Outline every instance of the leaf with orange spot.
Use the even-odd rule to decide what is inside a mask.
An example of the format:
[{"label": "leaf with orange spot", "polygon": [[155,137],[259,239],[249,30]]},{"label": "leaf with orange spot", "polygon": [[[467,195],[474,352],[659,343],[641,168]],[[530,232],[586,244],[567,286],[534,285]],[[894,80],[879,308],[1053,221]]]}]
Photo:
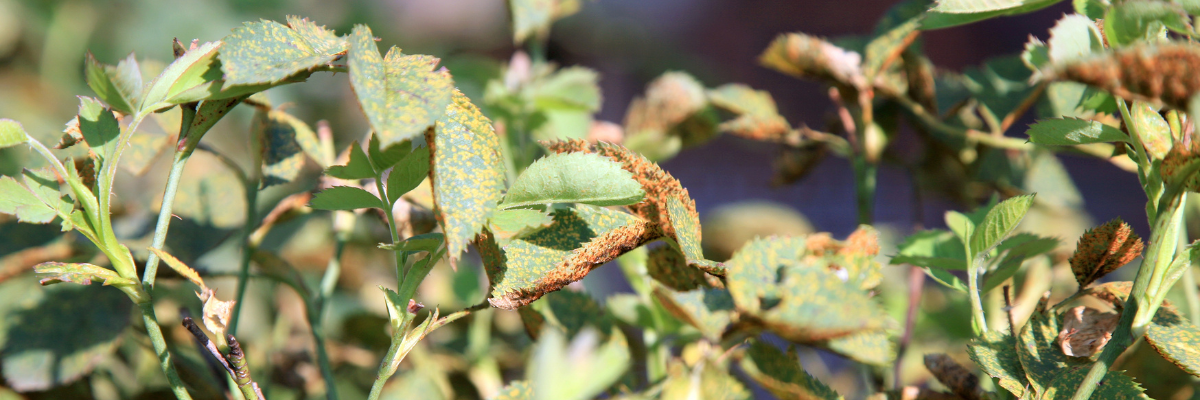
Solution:
[{"label": "leaf with orange spot", "polygon": [[778,36],[759,57],[759,61],[762,65],[786,74],[804,78],[815,78],[830,83],[858,87],[864,87],[868,84],[862,68],[862,57],[857,53],[834,45],[825,40],[799,33],[792,33]]},{"label": "leaf with orange spot", "polygon": [[709,102],[718,107],[727,110],[737,115],[734,119],[721,123],[718,128],[736,135],[756,140],[781,140],[791,127],[786,120],[779,114],[774,101],[770,94],[765,91],[755,90],[745,85],[737,84],[727,84],[708,91]]},{"label": "leaf with orange spot", "polygon": [[494,131],[491,123],[465,95],[455,89],[452,102],[447,106],[444,114],[437,120],[435,131],[426,133],[426,140],[429,145],[431,167],[430,174],[435,202],[446,237],[449,257],[456,258],[464,251],[468,242],[474,239],[494,212],[503,195],[506,174],[499,136]]},{"label": "leaf with orange spot", "polygon": [[662,287],[656,287],[652,294],[668,313],[699,330],[702,335],[713,340],[719,340],[731,323],[736,312],[735,307],[728,291],[721,288],[700,287],[689,291],[677,291]]},{"label": "leaf with orange spot", "polygon": [[1052,74],[1059,78],[1092,85],[1129,100],[1140,100],[1171,107],[1180,110],[1187,110],[1189,101],[1193,94],[1200,92],[1200,75],[1193,73],[1200,69],[1200,48],[1192,44],[1170,42],[1159,44],[1141,44],[1127,47],[1101,55],[1076,60],[1061,66]]},{"label": "leaf with orange spot", "polygon": [[490,232],[486,231],[475,240],[492,286],[490,303],[497,308],[512,309],[526,305],[547,293],[557,290],[586,276],[590,271],[630,250],[658,237],[647,222],[636,216],[621,212],[592,206],[578,205],[572,208],[556,208],[553,213],[554,222],[547,227],[501,245]]},{"label": "leaf with orange spot", "polygon": [[425,55],[403,55],[399,48],[393,47],[382,58],[373,39],[370,28],[358,24],[351,34],[348,61],[351,84],[371,127],[386,145],[412,138],[422,133],[445,113],[454,107],[451,100],[456,92],[449,72],[444,69],[434,70],[440,59]]},{"label": "leaf with orange spot", "polygon": [[1085,232],[1078,242],[1076,251],[1069,261],[1072,269],[1080,288],[1084,288],[1098,279],[1124,265],[1141,255],[1144,245],[1139,236],[1133,232],[1132,227],[1120,219],[1119,217],[1100,226]]},{"label": "leaf with orange spot", "polygon": [[708,286],[703,272],[688,265],[683,254],[671,246],[661,246],[650,249],[646,266],[649,276],[668,287],[678,291],[687,291]]},{"label": "leaf with orange spot", "polygon": [[277,83],[301,72],[327,65],[348,51],[347,40],[307,19],[288,15],[286,25],[267,20],[245,23],[223,39],[225,45],[218,51],[226,85],[270,84]]}]

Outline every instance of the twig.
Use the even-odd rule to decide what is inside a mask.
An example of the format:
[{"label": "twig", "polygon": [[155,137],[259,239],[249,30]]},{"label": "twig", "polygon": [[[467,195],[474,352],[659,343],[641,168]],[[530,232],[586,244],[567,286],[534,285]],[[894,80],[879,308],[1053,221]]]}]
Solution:
[{"label": "twig", "polygon": [[235,376],[235,373],[224,356],[215,345],[200,328],[191,317],[183,317],[182,324],[204,349],[208,350],[209,354],[216,359],[229,375],[231,377]]}]

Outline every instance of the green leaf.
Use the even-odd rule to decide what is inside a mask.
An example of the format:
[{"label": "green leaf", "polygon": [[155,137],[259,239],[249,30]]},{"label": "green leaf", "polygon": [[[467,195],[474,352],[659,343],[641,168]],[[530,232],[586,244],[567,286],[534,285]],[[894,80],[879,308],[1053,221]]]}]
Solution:
[{"label": "green leaf", "polygon": [[693,370],[687,370],[681,362],[677,361],[669,364],[669,374],[666,380],[662,385],[662,391],[659,400],[685,400],[694,399],[717,400],[750,400],[752,395],[745,387],[724,368],[719,367],[709,360],[704,360],[697,364]]},{"label": "green leaf", "polygon": [[956,276],[945,270],[924,267],[922,268],[926,273],[926,274],[939,283],[949,288],[964,292],[967,292],[969,288],[968,285]]},{"label": "green leaf", "polygon": [[733,119],[719,124],[718,129],[732,133],[736,135],[757,140],[777,140],[788,132],[791,128],[786,119],[779,115],[774,100],[768,92],[755,90],[747,86],[739,84],[727,84],[708,91],[708,99],[713,105],[730,111],[739,115]]},{"label": "green leaf", "polygon": [[376,172],[373,167],[371,161],[363,150],[361,145],[356,141],[351,144],[350,149],[349,160],[346,165],[337,165],[328,167],[325,172],[328,175],[339,179],[352,180],[364,179],[376,177]]},{"label": "green leaf", "polygon": [[386,190],[390,203],[394,204],[405,194],[419,186],[429,174],[430,164],[430,154],[427,147],[422,147],[415,150],[393,167],[387,178]]},{"label": "green leaf", "polygon": [[534,400],[532,386],[526,381],[520,380],[522,381],[513,381],[499,390],[496,396],[490,400]]},{"label": "green leaf", "polygon": [[899,253],[891,259],[891,264],[911,264],[915,266],[953,270],[966,270],[966,256],[962,241],[953,233],[940,230],[927,230],[909,236],[898,247]]},{"label": "green leaf", "polygon": [[930,9],[923,21],[922,29],[927,30],[946,28],[984,20],[1001,16],[1024,14],[1044,8],[1059,2],[1061,0],[1006,0],[988,1],[966,0],[939,0],[935,6]]},{"label": "green leaf", "polygon": [[1166,1],[1132,0],[1113,4],[1104,15],[1104,33],[1110,45],[1115,48],[1123,47],[1137,41],[1157,41],[1165,33],[1161,29],[1166,28],[1178,33],[1186,35],[1191,34],[1191,25],[1187,14],[1182,6]]},{"label": "green leaf", "polygon": [[983,332],[981,337],[975,338],[967,348],[968,355],[983,371],[996,380],[999,385],[1018,397],[1023,397],[1027,385],[1025,372],[1016,352],[1016,340],[1012,335],[994,330]]},{"label": "green leaf", "polygon": [[548,156],[534,162],[518,177],[508,191],[499,207],[506,209],[554,203],[581,203],[603,206],[626,205],[639,202],[644,198],[645,193],[639,183],[632,178],[632,174],[622,169],[620,164],[608,158],[592,153],[561,153]]},{"label": "green leaf", "polygon": [[439,233],[425,233],[427,234],[416,235],[408,238],[395,245],[391,244],[380,244],[379,248],[391,250],[397,250],[409,252],[418,252],[422,251],[426,252],[433,253],[441,246],[445,238],[443,234]]},{"label": "green leaf", "polygon": [[412,152],[413,144],[411,141],[403,141],[394,143],[382,149],[378,135],[371,135],[368,142],[367,153],[373,167],[377,171],[384,171],[390,168],[403,159]]},{"label": "green leaf", "polygon": [[[1149,400],[1138,383],[1132,378],[1120,371],[1108,371],[1101,383],[1092,394],[1091,398],[1121,400],[1132,400],[1136,399]],[[1040,398],[1046,400],[1065,400],[1072,399],[1077,390],[1081,387],[1090,371],[1090,365],[1084,365],[1065,371],[1058,371],[1056,377]]]},{"label": "green leaf", "polygon": [[861,332],[828,340],[818,344],[818,346],[858,362],[869,365],[884,366],[892,364],[895,360],[896,354],[896,347],[885,331],[878,330]]},{"label": "green leaf", "polygon": [[[27,169],[23,171],[25,186],[44,204],[53,210],[58,216],[66,218],[74,209],[74,203],[70,198],[63,196],[59,189],[58,176],[53,170],[48,167],[43,169],[33,170]],[[70,223],[65,220],[64,223]]]},{"label": "green leaf", "polygon": [[[598,302],[585,292],[566,290],[548,293],[542,300],[529,307],[521,309],[521,316],[526,325],[526,330],[532,334],[539,334],[546,323],[566,333],[568,339],[575,338],[586,326],[597,329],[602,339],[607,339],[614,326],[614,322],[605,309]],[[533,310],[538,316],[533,316],[525,310]]]},{"label": "green leaf", "polygon": [[550,225],[553,221],[549,213],[543,210],[531,209],[513,209],[509,210],[500,210],[493,214],[489,221],[489,229],[503,239],[522,236]]},{"label": "green leaf", "polygon": [[20,123],[10,119],[0,119],[0,148],[9,147],[25,143],[30,139]]},{"label": "green leaf", "polygon": [[[134,104],[138,103],[134,100],[136,95],[140,95],[141,89],[141,78],[140,71],[136,71],[136,88],[131,85],[118,85],[117,69],[103,64],[96,60],[92,53],[89,51],[85,53],[85,76],[87,84],[99,98],[113,108],[127,114],[131,114],[135,111]],[[137,67],[135,59],[131,65]],[[127,81],[122,83],[132,83]]]},{"label": "green leaf", "polygon": [[130,136],[125,148],[122,152],[120,166],[130,173],[137,176],[143,175],[167,146],[170,142],[166,135],[140,131]]},{"label": "green leaf", "polygon": [[414,399],[447,400],[451,398],[443,390],[440,379],[445,379],[440,372],[427,367],[418,367],[398,375],[395,380],[385,386],[380,394],[380,400],[401,400]]},{"label": "green leaf", "polygon": [[403,55],[398,48],[392,47],[385,56],[381,57],[369,28],[364,25],[356,25],[351,35],[348,63],[351,84],[372,128],[385,145],[409,139],[421,134],[444,113],[451,112],[446,108],[450,104],[454,86],[449,73],[444,69],[433,71],[440,59],[424,55]]},{"label": "green leaf", "polygon": [[47,262],[34,266],[34,271],[39,279],[42,286],[65,282],[83,285],[91,285],[93,280],[101,282],[103,286],[133,286],[139,284],[137,281],[119,276],[114,270],[85,263],[75,263]]},{"label": "green leaf", "polygon": [[78,119],[80,132],[87,143],[101,158],[102,165],[111,162],[118,144],[121,129],[113,113],[102,105],[99,101],[93,98],[81,96]]},{"label": "green leaf", "polygon": [[509,241],[502,246],[495,241],[490,232],[486,231],[476,243],[492,286],[492,295],[489,301],[495,307],[511,309],[525,305],[539,298],[546,293],[559,289],[586,276],[592,269],[614,259],[623,252],[636,247],[654,238],[647,222],[633,215],[609,209],[577,204],[574,208],[556,208],[553,213],[554,222],[548,227]]},{"label": "green leaf", "polygon": [[286,26],[273,21],[246,22],[223,39],[224,45],[218,53],[226,85],[242,85],[278,83],[300,72],[327,65],[346,52],[349,47],[345,39],[307,19],[288,15]]},{"label": "green leaf", "polygon": [[835,338],[863,331],[883,329],[889,325],[889,321],[879,318],[881,312],[864,290],[848,284],[828,269],[814,267],[803,261],[808,253],[805,238],[772,238],[756,240],[747,244],[726,263],[728,270],[726,280],[727,287],[739,309],[754,316],[775,333],[788,340],[805,343]]},{"label": "green leaf", "polygon": [[1127,142],[1130,138],[1119,129],[1110,126],[1097,121],[1072,118],[1055,118],[1039,120],[1027,130],[1031,142],[1044,145],[1072,145],[1113,142]]},{"label": "green leaf", "polygon": [[[0,334],[3,350],[0,362],[7,386],[19,391],[41,391],[75,382],[90,372],[102,361],[110,357],[123,333],[129,324],[133,303],[119,291],[97,286],[71,285],[55,285],[35,292],[17,301],[0,316],[2,330]],[[22,280],[14,283],[29,284]]]},{"label": "green leaf", "polygon": [[15,215],[21,222],[42,224],[51,222],[58,215],[54,208],[42,201],[28,188],[9,176],[2,176],[0,180],[0,213]]},{"label": "green leaf", "polygon": [[1058,246],[1058,240],[1053,238],[1044,238],[1029,234],[1017,234],[1003,242],[996,248],[1004,252],[1003,257],[992,271],[987,273],[982,291],[987,292],[999,286],[1015,274],[1026,260],[1051,251]]},{"label": "green leaf", "polygon": [[506,174],[499,138],[493,130],[491,123],[465,95],[455,89],[453,100],[436,123],[436,131],[431,141],[428,137],[432,159],[431,176],[434,196],[448,242],[448,255],[452,258],[457,258],[465,248],[467,243],[475,238],[494,211],[503,194]]},{"label": "green leaf", "polygon": [[842,396],[809,374],[803,368],[799,359],[791,348],[785,353],[775,347],[760,340],[754,340],[746,351],[746,355],[742,360],[740,364],[746,374],[780,399],[841,400]]},{"label": "green leaf", "polygon": [[1034,195],[1016,196],[999,203],[989,211],[987,215],[974,231],[970,239],[970,250],[973,254],[967,256],[974,257],[979,254],[986,254],[1012,231],[1020,222],[1033,203]]},{"label": "green leaf", "polygon": [[694,213],[689,212],[682,199],[678,197],[669,197],[667,203],[667,209],[674,233],[674,237],[681,251],[689,265],[707,264],[701,248],[701,231],[698,219]]},{"label": "green leaf", "polygon": [[1050,38],[1047,43],[1049,63],[1061,63],[1086,57],[1094,53],[1100,53],[1104,51],[1104,43],[1097,25],[1088,17],[1077,14],[1063,16],[1050,31]]},{"label": "green leaf", "polygon": [[579,400],[590,399],[601,393],[616,382],[630,367],[630,355],[628,345],[619,330],[614,331],[609,340],[599,344],[600,334],[592,328],[580,332],[569,344],[563,334],[557,329],[547,327],[540,332],[538,342],[534,347],[529,366],[526,372],[526,379],[531,383],[534,400]]},{"label": "green leaf", "polygon": [[561,69],[546,78],[533,81],[525,91],[531,97],[538,108],[559,108],[594,112],[599,110],[602,102],[602,98],[598,84],[598,74],[594,71],[585,67],[574,66]]},{"label": "green leaf", "polygon": [[728,291],[724,289],[703,287],[688,291],[677,291],[662,287],[655,287],[653,294],[655,298],[671,315],[696,328],[703,335],[712,340],[719,340],[731,323],[733,316],[736,312],[733,300]]},{"label": "green leaf", "polygon": [[169,101],[174,97],[188,90],[214,80],[220,79],[221,72],[219,68],[215,68],[219,62],[216,58],[218,48],[222,42],[208,42],[190,51],[179,57],[162,71],[160,75],[150,82],[143,95],[142,101],[138,108],[138,113],[157,111],[175,104]]},{"label": "green leaf", "polygon": [[520,44],[533,36],[536,40],[542,40],[548,36],[551,24],[554,19],[555,9],[559,0],[514,0],[509,2],[511,11],[514,40],[514,44]]},{"label": "green leaf", "polygon": [[261,188],[289,182],[296,178],[303,167],[305,158],[305,149],[300,145],[301,140],[308,141],[310,147],[317,145],[315,135],[309,127],[301,120],[284,112],[273,110],[265,113],[261,112],[257,113],[252,130],[261,130],[261,135],[263,139],[262,170],[263,174]]},{"label": "green leaf", "polygon": [[1044,393],[1054,380],[1067,368],[1075,366],[1091,364],[1086,360],[1080,361],[1066,356],[1057,344],[1057,340],[1060,330],[1058,316],[1049,316],[1042,312],[1034,312],[1021,330],[1017,340],[1017,355],[1026,374],[1027,381],[1034,392],[1039,394]]},{"label": "green leaf", "polygon": [[1175,139],[1168,124],[1158,110],[1145,102],[1135,101],[1130,104],[1131,120],[1126,124],[1133,125],[1129,127],[1137,136],[1137,140],[1139,140],[1152,160],[1162,160],[1174,145]]},{"label": "green leaf", "polygon": [[356,187],[344,186],[335,186],[317,193],[310,202],[310,207],[315,209],[330,210],[353,210],[363,208],[382,208],[381,202],[379,198],[367,191]]},{"label": "green leaf", "polygon": [[703,272],[696,268],[689,266],[685,257],[680,251],[672,246],[658,246],[649,251],[646,269],[648,275],[669,288],[679,291],[686,291],[708,286]]}]

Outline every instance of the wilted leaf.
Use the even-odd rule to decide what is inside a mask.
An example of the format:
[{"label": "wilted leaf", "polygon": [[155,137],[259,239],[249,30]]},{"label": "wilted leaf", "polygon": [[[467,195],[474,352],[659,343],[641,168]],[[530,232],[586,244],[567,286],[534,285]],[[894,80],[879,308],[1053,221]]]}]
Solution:
[{"label": "wilted leaf", "polygon": [[1123,48],[1101,55],[1077,60],[1059,68],[1057,72],[1058,77],[1095,86],[1128,100],[1140,100],[1166,105],[1179,110],[1186,110],[1191,96],[1200,90],[1200,75],[1192,73],[1200,68],[1200,47],[1190,44],[1169,42],[1160,44],[1141,44]]},{"label": "wilted leaf", "polygon": [[106,286],[130,286],[138,284],[135,280],[119,276],[114,270],[85,263],[75,263],[45,262],[34,267],[34,271],[40,280],[39,284],[48,285],[64,282],[69,282],[84,285],[90,285],[94,279]]},{"label": "wilted leaf", "polygon": [[31,297],[26,297],[3,315],[3,346],[0,350],[3,373],[9,387],[19,391],[40,391],[74,382],[94,369],[96,365],[112,353],[123,331],[128,327],[133,303],[120,291],[95,286],[73,285],[56,285],[38,291]]},{"label": "wilted leaf", "polygon": [[309,206],[315,209],[330,210],[353,210],[363,208],[383,208],[382,203],[380,199],[373,194],[357,187],[347,186],[335,186],[317,193],[310,202]]},{"label": "wilted leaf", "polygon": [[602,392],[618,380],[630,366],[630,355],[628,345],[619,330],[614,331],[606,343],[600,343],[601,335],[595,329],[586,329],[576,335],[569,344],[564,334],[553,328],[545,328],[539,335],[539,339],[533,350],[529,366],[526,371],[526,380],[531,383],[534,400],[578,400],[591,399]]},{"label": "wilted leaf", "polygon": [[984,219],[975,228],[970,239],[970,251],[974,253],[967,256],[974,257],[979,254],[986,254],[1018,226],[1033,202],[1034,194],[1012,197],[998,204],[989,211]]},{"label": "wilted leaf", "polygon": [[195,270],[191,268],[174,256],[162,250],[154,248],[149,248],[147,249],[153,253],[179,274],[203,289],[207,288],[203,280]]},{"label": "wilted leaf", "polygon": [[1026,133],[1030,138],[1031,142],[1044,145],[1059,146],[1087,144],[1091,143],[1124,142],[1128,141],[1129,137],[1119,129],[1094,120],[1086,120],[1067,117],[1068,118],[1059,118],[1043,119],[1030,126]]},{"label": "wilted leaf", "polygon": [[809,374],[802,367],[800,360],[790,347],[786,353],[769,344],[765,343],[760,340],[755,340],[750,345],[740,364],[743,370],[753,379],[780,399],[823,400],[841,400],[842,396]]},{"label": "wilted leaf", "polygon": [[652,293],[661,305],[672,315],[697,329],[706,337],[713,340],[719,340],[731,322],[735,311],[733,301],[728,291],[724,289],[702,287],[694,290],[679,292],[662,287],[656,287]]},{"label": "wilted leaf", "polygon": [[[1143,389],[1131,378],[1120,371],[1108,371],[1103,379],[1092,394],[1092,398],[1110,400],[1148,400],[1149,398],[1143,393]],[[1054,376],[1055,378],[1040,399],[1049,400],[1069,400],[1083,384],[1090,370],[1089,364],[1072,368],[1065,371],[1058,371]]]},{"label": "wilted leaf", "polygon": [[765,66],[793,76],[821,79],[830,83],[862,88],[868,85],[861,64],[861,57],[858,53],[838,47],[822,39],[798,33],[792,33],[777,37],[759,57],[759,62]]},{"label": "wilted leaf", "polygon": [[489,300],[494,307],[512,309],[525,305],[552,291],[560,289],[570,283],[581,279],[593,269],[657,237],[644,220],[622,212],[590,206],[578,205],[573,208],[558,208],[553,213],[554,221],[550,226],[510,241],[501,247],[490,232],[485,232],[476,241],[492,286],[492,296]]},{"label": "wilted leaf", "polygon": [[1074,357],[1089,357],[1100,352],[1110,339],[1119,319],[1119,315],[1114,313],[1103,313],[1095,309],[1083,306],[1079,306],[1067,311],[1064,315],[1063,326],[1058,338],[1064,354]]},{"label": "wilted leaf", "polygon": [[449,72],[444,69],[434,70],[440,60],[432,56],[420,55],[403,55],[398,48],[392,47],[385,56],[381,57],[369,28],[364,25],[356,25],[351,35],[348,62],[351,84],[362,108],[375,132],[385,145],[413,138],[423,132],[445,113],[450,113],[456,108],[451,103],[452,93],[456,92]]},{"label": "wilted leaf", "polygon": [[915,266],[953,270],[964,270],[966,266],[966,256],[962,241],[953,233],[937,229],[918,232],[909,236],[898,246],[898,254],[891,259],[891,264],[911,264]]},{"label": "wilted leaf", "polygon": [[431,176],[434,196],[447,240],[449,257],[457,258],[465,248],[467,243],[475,238],[494,211],[503,194],[506,174],[499,138],[493,130],[491,123],[465,95],[455,89],[452,101],[436,124],[436,134],[425,136],[431,153]]},{"label": "wilted leaf", "polygon": [[196,292],[197,297],[202,301],[202,308],[203,322],[207,330],[219,336],[224,336],[230,320],[233,308],[236,303],[234,300],[223,301],[216,298],[215,293],[213,289],[202,286],[202,292]]},{"label": "wilted leaf", "polygon": [[1027,378],[1020,359],[1015,352],[1017,345],[1016,339],[1010,334],[994,330],[985,331],[982,336],[974,339],[968,347],[967,352],[970,357],[983,371],[996,380],[999,385],[1018,397],[1023,397],[1027,386]]},{"label": "wilted leaf", "polygon": [[162,73],[148,84],[143,95],[142,101],[138,108],[138,113],[154,111],[177,104],[172,101],[174,97],[188,90],[212,81],[219,80],[221,76],[220,68],[213,68],[220,62],[216,60],[217,50],[221,45],[220,41],[205,43],[179,57],[164,69]]},{"label": "wilted leaf", "polygon": [[287,25],[267,20],[245,23],[223,39],[224,43],[219,53],[225,84],[232,85],[271,84],[280,82],[300,72],[329,64],[347,51],[348,45],[345,39],[305,18],[286,16]]},{"label": "wilted leaf", "polygon": [[979,380],[971,371],[944,353],[936,353],[924,355],[924,365],[935,378],[954,393],[967,400],[981,400],[983,392],[979,385]]},{"label": "wilted leaf", "polygon": [[500,205],[501,208],[506,209],[554,203],[581,203],[601,206],[628,205],[641,201],[645,194],[638,182],[632,179],[631,173],[622,169],[621,165],[608,158],[590,153],[563,153],[551,155],[534,162],[512,184]]},{"label": "wilted leaf", "polygon": [[677,291],[687,291],[708,286],[703,271],[688,265],[685,256],[672,246],[659,246],[650,250],[646,266],[646,270],[649,276],[666,286]]},{"label": "wilted leaf", "polygon": [[1081,289],[1086,287],[1091,283],[1133,260],[1141,255],[1144,245],[1139,236],[1133,232],[1132,227],[1120,219],[1119,217],[1100,226],[1085,232],[1079,241],[1075,252],[1069,261],[1073,272]]}]

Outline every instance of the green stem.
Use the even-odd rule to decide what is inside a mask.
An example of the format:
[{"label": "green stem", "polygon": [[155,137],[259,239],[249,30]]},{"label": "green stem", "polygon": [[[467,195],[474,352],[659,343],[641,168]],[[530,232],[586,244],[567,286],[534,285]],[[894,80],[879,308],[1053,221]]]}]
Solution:
[{"label": "green stem", "polygon": [[138,303],[146,328],[147,332],[159,361],[161,369],[163,370],[167,378],[168,383],[177,399],[182,400],[190,400],[191,398],[174,367],[172,359],[167,347],[161,328],[158,324],[153,307],[153,303],[149,301]]},{"label": "green stem", "polygon": [[[195,148],[179,148],[177,145],[163,195],[150,249],[163,249],[172,217],[173,204],[177,190],[184,168],[192,153]],[[150,251],[143,274],[142,283],[148,290],[154,286],[158,265],[160,260],[156,253]],[[196,112],[195,107],[181,107],[182,115],[182,123],[177,141],[183,140],[187,136]]]},{"label": "green stem", "polygon": [[981,300],[978,285],[978,259],[970,259],[967,266],[970,304],[972,311],[972,324],[976,335],[980,335],[988,331],[987,322]]},{"label": "green stem", "polygon": [[876,188],[877,170],[877,164],[868,161],[863,154],[857,153],[853,160],[856,188],[856,197],[858,224],[873,224],[873,213]]},{"label": "green stem", "polygon": [[374,381],[369,395],[367,400],[377,400],[382,392],[383,387],[386,382],[395,372],[392,361],[398,356],[399,349],[403,341],[405,331],[402,329],[398,329],[393,333],[388,351],[381,362],[381,366]]}]

